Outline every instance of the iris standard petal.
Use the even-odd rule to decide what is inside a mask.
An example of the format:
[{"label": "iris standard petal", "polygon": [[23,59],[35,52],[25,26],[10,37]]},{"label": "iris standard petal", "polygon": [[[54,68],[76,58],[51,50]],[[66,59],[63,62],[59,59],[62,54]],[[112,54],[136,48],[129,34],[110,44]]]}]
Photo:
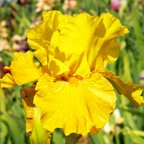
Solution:
[{"label": "iris standard petal", "polygon": [[[108,13],[103,13],[100,17],[96,16],[92,16],[86,13],[83,13],[71,16],[72,15],[64,15],[59,12],[55,11],[48,12],[43,12],[43,20],[41,23],[27,31],[28,42],[29,42],[31,47],[35,49],[41,49],[35,52],[35,54],[42,63],[46,63],[46,58],[49,67],[52,60],[57,61],[57,68],[53,67],[52,73],[56,71],[55,75],[63,75],[63,73],[75,76],[87,77],[92,71],[103,71],[108,63],[114,62],[117,58],[120,50],[119,45],[117,41],[117,37],[121,36],[129,32],[128,31],[127,28],[123,26],[117,18],[112,15]],[[41,52],[43,53],[43,57],[40,56]],[[65,72],[63,67],[66,67]],[[43,48],[47,50],[45,52]],[[69,68],[69,73],[67,72]],[[59,68],[59,72],[57,71]]]},{"label": "iris standard petal", "polygon": [[100,129],[102,129],[109,119],[110,113],[114,110],[116,101],[116,96],[113,88],[111,85],[101,74],[95,73],[88,78],[83,80],[79,80],[73,76],[69,81],[55,81],[55,79],[46,74],[41,77],[37,84],[36,88],[37,92],[34,98],[34,102],[36,107],[40,108],[42,113],[41,122],[45,128],[52,132],[57,128],[63,128],[65,134],[68,135],[74,133],[85,135],[90,132],[92,128],[96,134]]},{"label": "iris standard petal", "polygon": [[33,53],[36,58],[40,61],[41,65],[45,66],[46,65],[48,64],[48,58],[47,54],[48,56],[46,49],[44,48],[40,48],[35,51],[33,52],[35,53]]},{"label": "iris standard petal", "polygon": [[[81,13],[81,14],[70,16],[69,15],[68,19],[63,27],[61,27],[60,26],[59,31],[58,43],[57,48],[59,52],[64,54],[65,58],[64,62],[70,69],[70,75],[74,75],[87,76],[89,73],[90,75],[90,70],[87,59],[87,52],[88,48],[91,48],[93,42],[95,37],[94,36],[98,26],[100,22],[100,18],[96,16],[90,16],[89,14],[85,13]],[[59,57],[56,55],[60,54],[58,53],[54,55],[57,57]],[[85,65],[84,65],[80,63],[85,63]]]},{"label": "iris standard petal", "polygon": [[[96,33],[95,38],[95,42],[94,40],[93,46],[88,52],[88,61],[91,68],[91,71],[95,70],[98,71],[104,70],[103,67],[101,68],[98,67],[98,69],[97,69],[97,65],[99,65],[99,59],[102,59],[103,63],[108,63],[114,62],[117,58],[120,50],[119,45],[117,41],[117,38],[120,36],[124,35],[128,33],[128,29],[120,23],[120,22],[116,17],[109,13],[104,13],[100,15],[101,22],[98,27]],[[103,65],[105,64],[101,64]]]},{"label": "iris standard petal", "polygon": [[51,39],[54,32],[57,28],[60,20],[63,15],[60,12],[56,11],[53,11],[49,12],[44,12],[43,15],[43,19],[40,23],[33,27],[27,30],[26,34],[28,39],[28,43],[31,47],[32,49],[36,49],[43,48],[48,49],[48,48],[50,44]]}]

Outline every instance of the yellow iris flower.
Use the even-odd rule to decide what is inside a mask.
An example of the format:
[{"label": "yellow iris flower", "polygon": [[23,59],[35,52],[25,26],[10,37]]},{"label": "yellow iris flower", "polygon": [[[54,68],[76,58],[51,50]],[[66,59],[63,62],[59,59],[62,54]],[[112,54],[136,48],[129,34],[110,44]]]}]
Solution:
[{"label": "yellow iris flower", "polygon": [[[108,13],[104,13],[99,16],[92,16],[86,13],[82,13],[77,15],[64,15],[57,11],[51,11],[47,12],[43,12],[43,20],[37,25],[27,31],[27,36],[29,45],[35,51],[23,53],[19,52],[14,54],[14,58],[10,66],[11,67],[5,67],[10,70],[1,80],[1,87],[8,87],[25,84],[31,82],[37,82],[36,86],[22,91],[22,98],[27,120],[27,132],[31,131],[33,127],[33,118],[36,109],[40,109],[40,117],[42,126],[46,129],[52,132],[57,128],[63,128],[65,135],[68,135],[74,133],[85,135],[89,133],[96,133],[104,127],[115,107],[116,103],[116,98],[115,89],[121,94],[125,95],[135,106],[139,106],[144,103],[144,99],[141,95],[142,91],[140,87],[130,83],[125,83],[117,76],[112,72],[106,70],[107,64],[114,62],[118,57],[120,49],[117,38],[128,33],[128,29],[120,23],[119,19]],[[34,61],[34,57],[38,60],[40,64],[38,64]]]}]

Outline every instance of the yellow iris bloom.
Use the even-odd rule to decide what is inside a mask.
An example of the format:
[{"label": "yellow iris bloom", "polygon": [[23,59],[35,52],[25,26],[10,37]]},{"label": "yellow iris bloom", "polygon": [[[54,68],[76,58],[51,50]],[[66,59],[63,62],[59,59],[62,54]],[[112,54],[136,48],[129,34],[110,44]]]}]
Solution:
[{"label": "yellow iris bloom", "polygon": [[[139,106],[144,103],[144,98],[140,96],[142,92],[141,88],[131,83],[125,83],[117,76],[112,72],[106,70],[107,64],[115,61],[118,57],[120,49],[117,38],[128,33],[128,29],[120,23],[119,19],[108,13],[104,13],[99,16],[92,16],[86,13],[82,13],[77,15],[64,15],[57,11],[51,11],[47,12],[43,12],[43,20],[37,25],[27,31],[27,36],[29,45],[35,51],[33,52],[20,53],[22,52],[15,53],[14,58],[10,66],[11,67],[5,67],[10,70],[1,80],[1,87],[8,87],[25,84],[27,83],[36,81],[36,87],[24,90],[22,98],[27,120],[27,133],[33,129],[33,118],[35,109],[40,109],[41,118],[41,123],[44,128],[52,132],[57,128],[63,128],[65,135],[68,135],[74,133],[85,135],[88,133],[96,133],[104,127],[115,107],[116,103],[116,98],[115,89],[121,94],[125,95],[135,106]],[[40,64],[36,64],[33,58],[37,58]],[[28,96],[24,96],[26,92]]]}]

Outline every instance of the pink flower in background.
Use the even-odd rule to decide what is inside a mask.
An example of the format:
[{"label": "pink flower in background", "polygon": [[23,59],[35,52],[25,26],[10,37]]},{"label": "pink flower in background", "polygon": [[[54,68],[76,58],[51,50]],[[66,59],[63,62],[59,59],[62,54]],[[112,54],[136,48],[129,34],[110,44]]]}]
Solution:
[{"label": "pink flower in background", "polygon": [[120,11],[119,10],[122,6],[123,5],[126,3],[126,0],[111,0],[111,9],[116,11]]},{"label": "pink flower in background", "polygon": [[120,8],[121,7],[120,0],[111,0],[111,9],[118,11]]}]

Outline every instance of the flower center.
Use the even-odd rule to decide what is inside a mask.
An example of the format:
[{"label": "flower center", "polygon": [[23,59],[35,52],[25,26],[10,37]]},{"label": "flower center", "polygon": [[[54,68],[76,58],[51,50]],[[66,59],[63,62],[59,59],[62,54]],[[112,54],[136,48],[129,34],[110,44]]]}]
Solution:
[{"label": "flower center", "polygon": [[69,80],[70,84],[77,84],[79,81],[80,80],[75,77],[70,77]]}]

